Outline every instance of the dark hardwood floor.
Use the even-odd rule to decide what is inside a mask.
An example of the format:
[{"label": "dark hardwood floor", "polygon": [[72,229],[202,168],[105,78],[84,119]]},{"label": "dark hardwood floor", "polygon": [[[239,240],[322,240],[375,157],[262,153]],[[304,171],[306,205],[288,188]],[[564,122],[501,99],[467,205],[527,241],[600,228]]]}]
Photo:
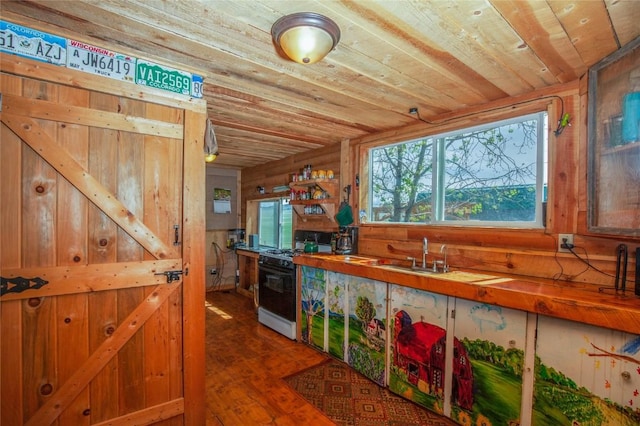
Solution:
[{"label": "dark hardwood floor", "polygon": [[232,291],[230,292],[207,292],[206,327],[206,358],[207,426],[256,425],[331,425],[335,424],[290,388],[282,378],[317,364],[327,359],[325,355],[305,345],[291,340],[258,323],[252,300]]}]

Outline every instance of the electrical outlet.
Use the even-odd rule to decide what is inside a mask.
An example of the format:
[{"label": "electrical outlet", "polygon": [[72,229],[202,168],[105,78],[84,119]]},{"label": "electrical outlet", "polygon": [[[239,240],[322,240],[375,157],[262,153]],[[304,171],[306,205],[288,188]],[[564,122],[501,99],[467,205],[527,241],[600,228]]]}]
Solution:
[{"label": "electrical outlet", "polygon": [[211,268],[210,270],[210,274],[212,275],[216,275],[217,273],[217,269],[215,268]]},{"label": "electrical outlet", "polygon": [[574,235],[572,234],[559,234],[558,237],[558,246],[557,251],[559,252],[563,252],[567,253],[570,252],[569,248],[573,248],[574,246]]}]

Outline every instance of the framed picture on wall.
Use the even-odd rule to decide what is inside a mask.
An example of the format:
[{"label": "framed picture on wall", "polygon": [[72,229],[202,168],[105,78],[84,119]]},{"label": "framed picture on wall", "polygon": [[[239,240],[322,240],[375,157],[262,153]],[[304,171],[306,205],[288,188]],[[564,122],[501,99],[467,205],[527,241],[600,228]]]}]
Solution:
[{"label": "framed picture on wall", "polygon": [[588,91],[588,225],[591,232],[640,236],[640,37],[631,42],[593,66],[589,71]]},{"label": "framed picture on wall", "polygon": [[231,195],[232,193],[230,189],[218,188],[214,188],[214,194],[213,207],[214,213],[219,214],[231,214]]}]

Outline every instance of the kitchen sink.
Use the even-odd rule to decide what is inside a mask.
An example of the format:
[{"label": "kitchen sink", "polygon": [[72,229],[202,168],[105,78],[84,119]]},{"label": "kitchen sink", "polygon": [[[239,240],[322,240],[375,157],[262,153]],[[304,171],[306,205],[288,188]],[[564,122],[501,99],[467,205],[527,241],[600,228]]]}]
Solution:
[{"label": "kitchen sink", "polygon": [[377,258],[353,255],[332,255],[334,259],[341,260],[347,263],[369,266],[385,270],[395,271],[420,276],[438,275],[447,280],[454,281],[463,282],[476,285],[488,285],[501,283],[511,281],[513,278],[498,277],[474,272],[454,271],[449,271],[443,272],[441,269],[443,261],[437,261],[439,270],[437,272],[429,268],[425,269],[418,266],[412,266],[410,261],[398,259]]},{"label": "kitchen sink", "polygon": [[380,259],[368,257],[352,255],[335,255],[335,258],[342,260],[349,263],[356,263],[361,265],[374,266],[395,267],[400,268],[410,269],[410,266],[405,264],[408,262],[395,259]]},{"label": "kitchen sink", "polygon": [[365,263],[369,262],[370,261],[376,260],[368,257],[357,256],[353,255],[334,255],[335,259],[340,259],[346,262]]},{"label": "kitchen sink", "polygon": [[422,275],[441,274],[443,273],[441,271],[435,272],[430,269],[425,269],[418,267],[414,267],[406,260],[378,258],[374,258],[352,255],[335,255],[335,258],[340,259],[345,262],[354,264],[378,267],[382,269],[393,270],[406,273]]},{"label": "kitchen sink", "polygon": [[382,264],[377,266],[387,269],[401,271],[407,273],[417,274],[424,275],[428,275],[442,273],[440,272],[434,272],[433,270],[429,269],[416,268],[409,266],[398,265],[392,264]]}]

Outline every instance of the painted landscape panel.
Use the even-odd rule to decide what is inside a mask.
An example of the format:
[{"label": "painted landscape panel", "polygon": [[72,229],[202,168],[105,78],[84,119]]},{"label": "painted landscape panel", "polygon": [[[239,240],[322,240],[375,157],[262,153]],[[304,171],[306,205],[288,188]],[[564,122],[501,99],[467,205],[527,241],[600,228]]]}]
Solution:
[{"label": "painted landscape panel", "polygon": [[521,417],[522,383],[525,355],[525,344],[527,336],[527,313],[492,305],[460,299],[455,299],[455,307],[453,373],[450,418],[463,425],[519,425]]},{"label": "painted landscape panel", "polygon": [[386,361],[385,357],[386,333],[387,284],[385,283],[365,278],[343,275],[347,281],[348,297],[347,305],[349,314],[348,319],[348,345],[347,354],[348,364],[357,371],[382,386],[385,386],[385,378]]},{"label": "painted landscape panel", "polygon": [[538,336],[537,340],[533,416],[532,425],[537,426],[571,425],[590,426],[635,426],[640,425],[640,336],[540,315],[538,319]]},{"label": "painted landscape panel", "polygon": [[338,273],[331,271],[327,271],[327,287],[328,333],[328,350],[329,354],[336,358],[346,362],[345,355],[345,337],[346,333],[345,322],[345,308],[347,300],[346,287],[348,276],[343,274]]},{"label": "painted landscape panel", "polygon": [[446,336],[448,296],[396,285],[390,285],[390,301],[389,324],[392,353],[390,359],[389,390],[439,413],[443,413],[444,408]]},{"label": "painted landscape panel", "polygon": [[301,266],[301,327],[302,341],[323,351],[325,350],[325,310],[326,288],[326,270],[303,266]]}]

